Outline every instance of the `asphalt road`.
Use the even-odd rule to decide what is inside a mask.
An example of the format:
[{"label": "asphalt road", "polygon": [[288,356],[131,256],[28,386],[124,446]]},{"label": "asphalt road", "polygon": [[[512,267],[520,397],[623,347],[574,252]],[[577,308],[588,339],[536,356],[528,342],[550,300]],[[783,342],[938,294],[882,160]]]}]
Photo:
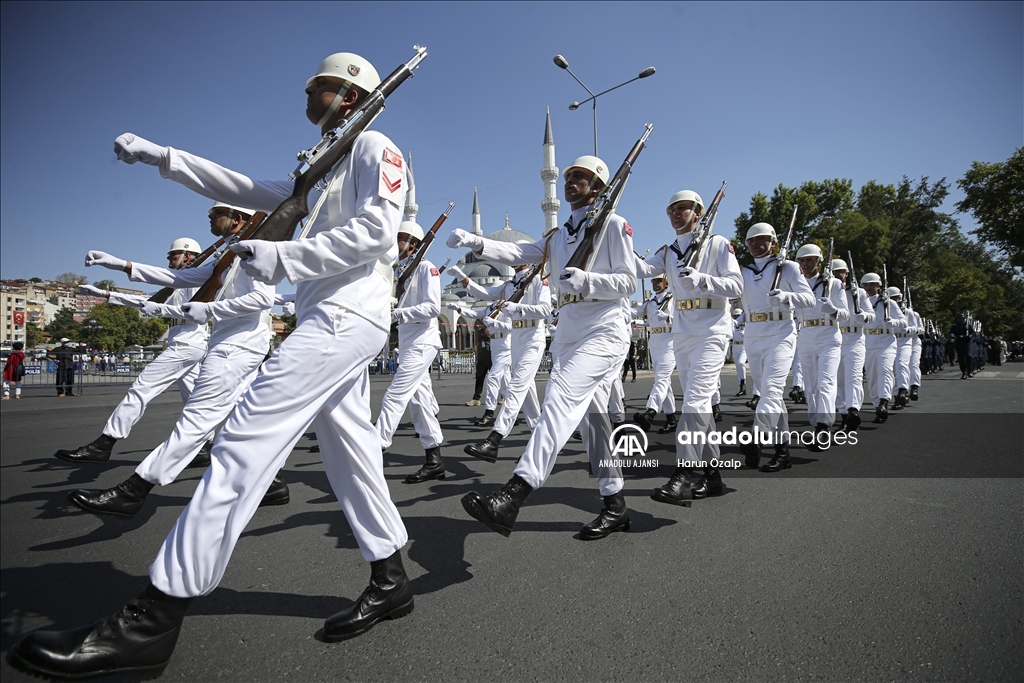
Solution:
[{"label": "asphalt road", "polygon": [[[290,505],[259,510],[239,543],[220,588],[193,603],[163,681],[637,680],[1021,681],[1024,677],[1024,364],[1015,362],[960,382],[958,371],[925,378],[920,400],[881,427],[864,423],[859,444],[817,455],[794,447],[794,468],[773,476],[744,470],[725,474],[726,494],[682,509],[652,501],[648,492],[667,478],[672,466],[626,481],[633,530],[596,542],[580,542],[577,531],[600,511],[600,499],[578,442],[565,447],[546,486],[532,494],[508,540],[467,516],[458,500],[469,490],[491,492],[507,480],[529,432],[520,426],[502,444],[502,459],[491,465],[462,454],[462,446],[487,435],[469,424],[482,409],[465,407],[473,378],[457,375],[435,383],[446,439],[447,480],[412,487],[401,482],[422,458],[410,425],[405,425],[385,459],[391,491],[409,530],[410,542],[403,553],[416,596],[415,612],[350,641],[329,645],[319,635],[324,619],[351,603],[366,585],[370,568],[362,560],[309,439],[302,439],[280,475],[291,487]],[[90,388],[82,399],[57,399],[41,388],[0,407],[0,495],[2,499],[2,633],[0,647],[5,654],[20,635],[39,627],[71,628],[112,613],[146,586],[148,566],[201,475],[192,469],[171,486],[155,489],[134,521],[101,519],[77,510],[64,497],[75,487],[109,487],[128,477],[137,463],[168,434],[181,406],[176,390],[158,398],[130,438],[117,444],[109,467],[72,466],[52,458],[55,449],[79,445],[96,437],[125,388]],[[726,426],[750,424],[730,367],[722,378]],[[643,408],[650,378],[626,385],[628,414]],[[31,680],[3,661],[3,681]],[[387,378],[373,378],[373,397],[378,406]],[[806,429],[805,415],[793,407],[792,426]]]}]

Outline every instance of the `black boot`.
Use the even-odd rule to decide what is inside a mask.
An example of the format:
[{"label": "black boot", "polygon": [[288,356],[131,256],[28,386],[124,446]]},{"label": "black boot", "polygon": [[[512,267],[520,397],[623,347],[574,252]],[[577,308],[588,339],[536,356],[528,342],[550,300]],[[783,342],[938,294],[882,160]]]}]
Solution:
[{"label": "black boot", "polygon": [[842,414],[841,419],[841,425],[837,428],[837,432],[847,432],[847,427],[848,413]]},{"label": "black boot", "polygon": [[799,394],[801,390],[799,386],[793,386],[791,390],[788,395],[791,400],[795,403],[799,403]]},{"label": "black boot", "polygon": [[655,501],[687,507],[691,507],[692,496],[691,483],[691,469],[678,466],[666,484],[652,491],[651,498]]},{"label": "black boot", "polygon": [[703,499],[710,496],[718,496],[724,494],[724,485],[720,474],[720,470],[716,468],[706,468],[705,475],[699,484],[692,489],[692,497],[695,499]]},{"label": "black boot", "polygon": [[893,410],[901,410],[908,405],[908,394],[906,388],[899,388],[896,397],[894,397]]},{"label": "black boot", "polygon": [[371,562],[371,578],[368,586],[353,605],[327,619],[324,628],[324,639],[330,642],[336,642],[353,638],[369,630],[376,624],[385,619],[396,619],[407,615],[412,612],[414,605],[413,593],[401,559],[400,551],[395,551],[392,555],[383,560]]},{"label": "black boot", "polygon": [[97,439],[87,445],[81,446],[74,450],[62,449],[55,452],[55,457],[69,462],[97,464],[104,464],[108,462],[113,446],[118,440],[105,434],[101,434]]},{"label": "black boot", "polygon": [[80,679],[124,673],[134,678],[160,676],[173,652],[191,598],[177,598],[166,595],[150,584],[141,596],[129,602],[117,613],[93,624],[68,631],[34,631],[23,637],[9,652],[8,659],[12,666],[35,675],[65,679]]},{"label": "black boot", "polygon": [[788,469],[792,466],[788,447],[784,445],[777,445],[775,448],[775,453],[772,459],[765,466],[761,467],[761,472],[777,472],[784,469]]},{"label": "black boot", "polygon": [[652,428],[653,421],[657,414],[656,410],[648,408],[642,413],[635,413],[632,420],[646,432]]},{"label": "black boot", "polygon": [[155,485],[134,473],[130,478],[110,489],[102,490],[79,489],[68,493],[68,500],[82,510],[95,514],[108,514],[121,517],[132,518],[141,510],[148,494]]},{"label": "black boot", "polygon": [[740,447],[741,454],[745,455],[745,465],[751,469],[758,469],[760,465],[761,455],[762,448],[760,444],[751,442],[746,444],[741,444]]},{"label": "black boot", "polygon": [[747,393],[746,389],[745,380],[740,380],[739,385],[739,392],[734,396],[738,397],[741,396],[745,396]]},{"label": "black boot", "polygon": [[276,506],[288,504],[290,500],[290,492],[286,483],[278,477],[275,477],[260,503],[258,507],[271,506]]},{"label": "black boot", "polygon": [[489,427],[494,425],[494,410],[489,410],[485,409],[483,416],[476,421],[476,426],[483,427]]},{"label": "black boot", "polygon": [[753,410],[756,410],[760,397],[760,395],[754,394],[751,399],[747,401],[744,405]]},{"label": "black boot", "polygon": [[857,408],[850,408],[846,417],[846,426],[848,431],[855,431],[860,425],[862,421]]},{"label": "black boot", "polygon": [[800,404],[807,404],[806,394],[802,388],[797,388],[798,396],[796,402]]},{"label": "black boot", "polygon": [[615,494],[604,497],[604,507],[598,517],[591,523],[581,527],[580,536],[582,540],[601,540],[617,530],[628,531],[630,526],[629,515],[623,495],[621,491]]},{"label": "black boot", "polygon": [[657,433],[662,434],[675,433],[678,425],[678,419],[674,413],[666,414],[666,422],[665,426],[659,429]]},{"label": "black boot", "polygon": [[441,455],[440,446],[425,450],[426,461],[424,465],[416,472],[406,477],[404,481],[410,484],[420,483],[436,479],[444,479],[446,474]]},{"label": "black boot", "polygon": [[830,448],[831,442],[830,430],[829,426],[823,423],[818,423],[815,428],[814,440],[810,446],[808,446],[808,450],[812,452],[822,452],[826,451]]},{"label": "black boot", "polygon": [[914,385],[910,387],[910,393],[909,397],[911,401],[919,401],[919,385]]},{"label": "black boot", "polygon": [[876,416],[873,422],[877,424],[881,424],[886,422],[888,417],[888,399],[880,399],[875,412]]},{"label": "black boot", "polygon": [[468,445],[464,447],[464,452],[472,456],[493,464],[497,460],[500,444],[503,436],[493,430],[484,441],[478,445]]},{"label": "black boot", "polygon": [[712,416],[715,422],[722,422],[723,418],[722,412],[720,408],[720,404],[713,404],[712,407]]},{"label": "black boot", "polygon": [[195,468],[202,468],[204,469],[210,466],[211,462],[211,452],[212,442],[205,442],[203,446],[194,458],[186,468],[186,469]]},{"label": "black boot", "polygon": [[506,537],[511,534],[519,509],[533,489],[519,475],[514,475],[503,488],[490,496],[485,498],[475,492],[471,492],[462,498],[462,505],[469,514],[489,527]]}]

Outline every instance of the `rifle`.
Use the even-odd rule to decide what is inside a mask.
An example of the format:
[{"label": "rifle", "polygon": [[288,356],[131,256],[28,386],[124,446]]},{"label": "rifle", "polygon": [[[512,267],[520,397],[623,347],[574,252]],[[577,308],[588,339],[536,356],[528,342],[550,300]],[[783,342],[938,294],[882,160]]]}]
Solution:
[{"label": "rifle", "polygon": [[906,307],[907,310],[913,310],[910,290],[907,281],[906,277],[904,277],[904,290],[903,290]]},{"label": "rifle", "polygon": [[299,221],[308,215],[307,196],[310,190],[327,176],[332,168],[348,154],[356,139],[385,108],[385,99],[406,80],[427,56],[426,47],[414,46],[416,53],[407,63],[401,65],[378,85],[358,106],[351,116],[338,127],[327,131],[316,146],[298,153],[299,167],[288,176],[295,182],[292,195],[284,200],[250,238],[273,241],[291,241]]},{"label": "rifle", "polygon": [[609,217],[614,213],[633,166],[642,151],[654,125],[647,122],[645,132],[635,144],[615,174],[602,190],[587,213],[579,228],[584,232],[575,251],[564,267],[569,268],[576,268],[586,271],[590,270],[596,257],[597,250],[603,239]]},{"label": "rifle", "polygon": [[854,310],[855,315],[861,313],[859,302],[859,290],[854,270],[854,265],[851,252],[848,251],[849,270],[846,288],[851,291],[852,295]]},{"label": "rifle", "polygon": [[438,273],[439,275],[443,274],[443,273],[449,264],[452,257],[448,257],[443,265],[438,268]]},{"label": "rifle", "polygon": [[[216,252],[224,243],[227,239],[222,237],[186,265],[185,268],[193,268],[200,265]],[[148,299],[148,301],[163,304],[172,295],[175,289],[170,287],[164,287]]]},{"label": "rifle", "polygon": [[499,315],[504,304],[508,302],[515,303],[519,303],[525,294],[527,288],[540,271],[541,264],[532,264],[528,270],[526,275],[520,282],[510,296],[498,302],[488,317],[495,318]]},{"label": "rifle", "polygon": [[833,277],[832,272],[832,263],[834,252],[834,238],[830,238],[830,243],[827,257],[824,264],[822,274],[823,291],[822,294],[825,297],[830,297],[830,290]]},{"label": "rifle", "polygon": [[[232,250],[226,249],[222,254],[215,265],[212,273],[208,279],[191,298],[189,302],[214,302],[218,292],[222,287],[224,274],[234,261],[237,256]],[[260,226],[266,220],[266,213],[257,211],[242,227],[236,234],[226,238],[226,242],[230,245],[242,240],[251,239]]]},{"label": "rifle", "polygon": [[434,240],[437,232],[455,206],[455,202],[450,202],[449,206],[438,218],[424,237],[413,254],[399,264],[395,271],[395,296],[400,302],[404,297],[408,281],[423,258],[427,250]]},{"label": "rifle", "polygon": [[771,291],[778,290],[780,286],[784,263],[787,259],[788,255],[788,251],[794,230],[798,210],[798,206],[794,206],[792,217],[789,226],[785,242],[780,249],[777,259],[776,269],[772,283]]},{"label": "rifle", "polygon": [[887,266],[883,262],[883,282],[881,295],[881,299],[883,303],[883,321],[889,323],[890,319],[889,305],[890,301],[888,293],[887,274]]},{"label": "rifle", "polygon": [[700,258],[700,253],[710,238],[720,202],[724,196],[724,190],[728,182],[724,179],[721,186],[707,211],[701,219],[693,235],[690,246],[690,254],[684,266],[696,269]]}]

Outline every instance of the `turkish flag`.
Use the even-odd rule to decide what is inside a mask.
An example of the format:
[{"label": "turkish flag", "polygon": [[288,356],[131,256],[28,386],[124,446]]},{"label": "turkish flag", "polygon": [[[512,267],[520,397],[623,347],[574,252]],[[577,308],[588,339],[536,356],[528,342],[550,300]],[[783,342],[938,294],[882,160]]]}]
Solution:
[{"label": "turkish flag", "polygon": [[14,325],[19,326],[25,326],[25,313],[22,311],[14,311],[12,316]]}]

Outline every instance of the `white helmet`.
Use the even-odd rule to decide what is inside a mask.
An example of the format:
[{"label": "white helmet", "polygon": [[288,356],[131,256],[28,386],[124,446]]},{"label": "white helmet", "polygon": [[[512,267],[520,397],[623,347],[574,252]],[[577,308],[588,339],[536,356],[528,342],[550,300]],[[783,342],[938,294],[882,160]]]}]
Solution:
[{"label": "white helmet", "polygon": [[689,190],[681,190],[673,195],[666,206],[666,213],[668,213],[669,209],[675,204],[682,201],[690,201],[700,208],[700,212],[703,213],[704,209],[704,205],[702,199],[696,192]]},{"label": "white helmet", "polygon": [[585,155],[578,158],[563,170],[563,178],[567,178],[569,171],[574,168],[578,168],[589,171],[606,186],[609,180],[609,173],[608,168],[604,161],[595,156],[589,155]]},{"label": "white helmet", "polygon": [[891,286],[887,288],[887,293],[890,298],[902,298],[901,291],[896,286]]},{"label": "white helmet", "polygon": [[737,317],[743,313],[743,312],[742,308],[738,307],[734,307],[731,312],[733,317]]},{"label": "white helmet", "polygon": [[341,52],[330,55],[323,60],[314,76],[307,80],[306,84],[308,88],[315,78],[323,76],[339,78],[350,85],[354,85],[367,92],[372,91],[380,84],[381,80],[375,68],[365,59],[352,53]]},{"label": "white helmet", "polygon": [[864,274],[861,279],[860,283],[862,286],[868,284],[875,284],[880,285],[882,284],[881,277],[876,273],[870,272]]},{"label": "white helmet", "polygon": [[216,202],[208,211],[208,215],[212,216],[215,209],[222,208],[227,209],[232,213],[237,212],[249,217],[255,214],[255,210],[243,207],[231,205],[221,202]]},{"label": "white helmet", "polygon": [[797,252],[796,257],[798,259],[805,257],[813,256],[821,260],[822,256],[821,250],[816,244],[811,243],[801,246]]},{"label": "white helmet", "polygon": [[179,251],[197,254],[201,253],[202,251],[197,241],[189,238],[178,238],[172,242],[168,254]]},{"label": "white helmet", "polygon": [[768,223],[761,222],[753,225],[748,229],[745,240],[748,241],[756,237],[766,235],[770,235],[773,241],[777,241],[777,237],[775,229]]},{"label": "white helmet", "polygon": [[404,233],[415,239],[422,241],[424,237],[424,233],[422,227],[415,222],[411,221],[402,221],[399,226],[398,233]]},{"label": "white helmet", "polygon": [[847,264],[844,260],[840,259],[834,259],[831,264],[831,269],[834,271],[848,271],[849,269]]}]

